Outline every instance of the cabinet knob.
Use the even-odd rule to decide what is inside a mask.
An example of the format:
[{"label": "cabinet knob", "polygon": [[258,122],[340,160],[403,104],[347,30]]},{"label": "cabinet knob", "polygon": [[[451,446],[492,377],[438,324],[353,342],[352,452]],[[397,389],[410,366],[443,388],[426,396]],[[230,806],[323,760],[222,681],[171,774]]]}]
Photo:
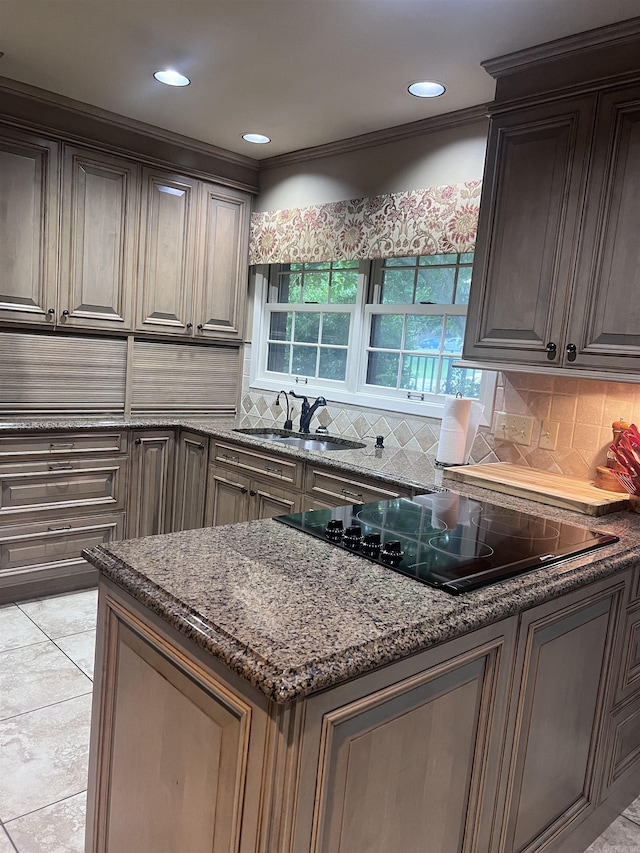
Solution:
[{"label": "cabinet knob", "polygon": [[251,497],[253,497],[257,495],[257,492],[255,490],[251,490],[249,493]]},{"label": "cabinet knob", "polygon": [[193,326],[194,325],[190,322],[186,324],[186,329],[190,330]]},{"label": "cabinet knob", "polygon": [[204,326],[202,323],[197,325],[197,330],[198,332],[202,332],[204,328]]},{"label": "cabinet knob", "polygon": [[552,361],[556,357],[557,351],[557,346],[554,342],[550,342],[546,344],[547,358]]},{"label": "cabinet knob", "polygon": [[577,353],[577,348],[575,344],[569,343],[566,347],[568,361],[572,362],[575,361]]},{"label": "cabinet knob", "polygon": [[62,316],[65,317],[69,316],[70,311],[66,309],[62,311]]},{"label": "cabinet knob", "polygon": [[248,490],[247,487],[242,487],[240,490],[241,494],[246,494]]},{"label": "cabinet knob", "polygon": [[142,439],[139,437],[137,438],[136,438],[134,443],[138,445],[142,443]]},{"label": "cabinet knob", "polygon": [[55,313],[55,309],[53,308],[49,308],[47,312],[50,315],[54,315]]}]

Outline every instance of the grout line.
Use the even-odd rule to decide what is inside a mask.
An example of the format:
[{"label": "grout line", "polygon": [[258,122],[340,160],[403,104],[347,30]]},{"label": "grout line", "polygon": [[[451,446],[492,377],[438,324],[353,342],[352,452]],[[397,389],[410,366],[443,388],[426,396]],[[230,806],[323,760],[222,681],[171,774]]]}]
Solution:
[{"label": "grout line", "polygon": [[45,809],[58,804],[87,792],[87,788],[84,788],[77,792],[70,794],[48,804],[37,808],[23,814],[13,817],[4,823],[5,828],[11,823],[27,816],[35,814]]},{"label": "grout line", "polygon": [[[68,701],[71,701],[93,693],[93,685],[91,685],[91,689],[85,692],[63,699],[35,708],[4,718],[0,719],[0,724],[8,721],[13,720],[31,713],[54,707]],[[89,677],[85,675],[85,677]]]},{"label": "grout line", "polygon": [[[9,843],[16,852],[16,853],[20,853],[15,843],[9,834],[6,830],[7,829],[1,829]],[[5,825],[3,825],[0,821],[0,827]]]}]

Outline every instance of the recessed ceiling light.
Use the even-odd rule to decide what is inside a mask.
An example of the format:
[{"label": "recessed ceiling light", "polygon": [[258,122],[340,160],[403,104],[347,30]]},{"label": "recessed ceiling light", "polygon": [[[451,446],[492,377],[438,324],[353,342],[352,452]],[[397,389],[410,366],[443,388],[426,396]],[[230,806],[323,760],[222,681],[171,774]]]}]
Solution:
[{"label": "recessed ceiling light", "polygon": [[155,79],[164,84],[172,86],[181,87],[187,86],[191,82],[189,78],[172,69],[168,69],[161,71],[156,71],[153,75]]},{"label": "recessed ceiling light", "polygon": [[433,81],[418,81],[411,83],[408,87],[408,91],[411,95],[422,98],[433,98],[442,95],[445,91],[445,86],[440,83]]},{"label": "recessed ceiling light", "polygon": [[245,141],[256,144],[266,144],[271,142],[271,138],[265,135],[257,133],[246,133],[241,136]]}]

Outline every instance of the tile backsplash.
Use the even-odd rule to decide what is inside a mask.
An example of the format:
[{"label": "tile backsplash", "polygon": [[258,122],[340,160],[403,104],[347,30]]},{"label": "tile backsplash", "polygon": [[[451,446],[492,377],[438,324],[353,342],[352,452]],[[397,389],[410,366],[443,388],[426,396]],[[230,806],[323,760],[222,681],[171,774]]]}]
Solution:
[{"label": "tile backsplash", "polygon": [[[611,425],[614,420],[640,421],[640,385],[534,374],[506,373],[498,375],[495,410],[535,418],[531,446],[522,446],[507,442],[495,435],[492,428],[482,426],[474,443],[470,462],[476,463],[506,461],[542,470],[587,478],[594,476],[596,466],[604,464],[607,449],[612,437]],[[332,433],[355,439],[382,434],[387,445],[424,452],[435,460],[440,427],[440,419],[399,414],[329,401],[327,407],[319,409],[314,416],[314,425],[323,424]],[[284,408],[275,406],[276,393],[249,388],[249,350],[248,346],[245,355],[241,413],[283,426]],[[559,424],[556,449],[552,451],[539,448],[543,419],[549,419]],[[296,404],[294,420],[299,416],[299,408]]]}]

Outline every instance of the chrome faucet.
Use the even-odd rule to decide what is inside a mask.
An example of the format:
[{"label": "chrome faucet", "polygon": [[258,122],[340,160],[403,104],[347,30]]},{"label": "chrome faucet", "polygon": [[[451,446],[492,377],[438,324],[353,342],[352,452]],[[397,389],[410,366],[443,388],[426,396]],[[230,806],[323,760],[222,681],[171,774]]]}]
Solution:
[{"label": "chrome faucet", "polygon": [[292,425],[292,421],[290,417],[290,411],[289,398],[287,392],[283,390],[280,390],[276,398],[275,405],[279,407],[280,405],[280,396],[284,395],[286,403],[286,417],[284,425],[284,429],[287,430],[292,431],[293,427]]},{"label": "chrome faucet", "polygon": [[289,391],[291,396],[302,400],[299,432],[307,435],[310,431],[310,423],[313,415],[317,408],[328,405],[325,398],[321,396],[317,397],[313,404],[310,405],[307,397],[303,395],[299,395],[292,391]]}]

